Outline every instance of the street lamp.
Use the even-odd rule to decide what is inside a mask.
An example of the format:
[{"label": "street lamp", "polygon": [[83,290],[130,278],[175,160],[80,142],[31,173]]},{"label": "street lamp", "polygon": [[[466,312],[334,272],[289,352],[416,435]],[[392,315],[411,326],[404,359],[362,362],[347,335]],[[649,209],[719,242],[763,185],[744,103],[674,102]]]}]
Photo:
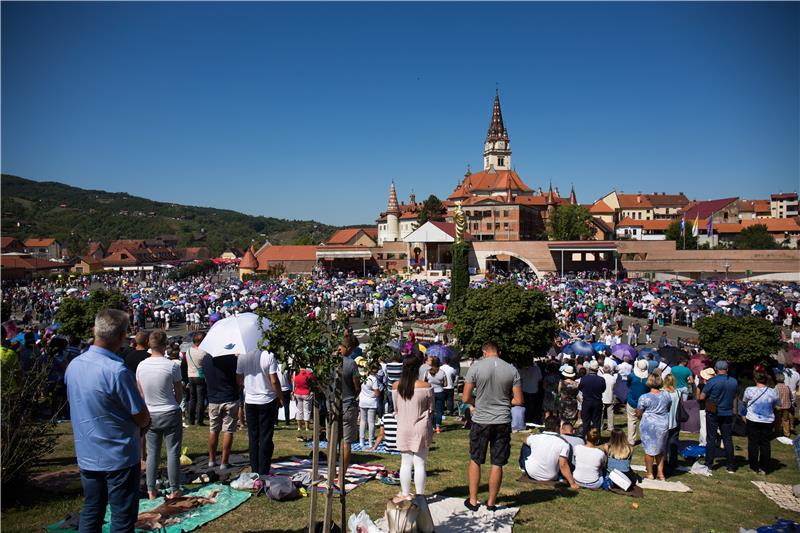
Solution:
[{"label": "street lamp", "polygon": [[725,277],[726,281],[728,278],[728,272],[731,265],[727,260],[724,265],[723,265],[725,269],[726,274]]}]

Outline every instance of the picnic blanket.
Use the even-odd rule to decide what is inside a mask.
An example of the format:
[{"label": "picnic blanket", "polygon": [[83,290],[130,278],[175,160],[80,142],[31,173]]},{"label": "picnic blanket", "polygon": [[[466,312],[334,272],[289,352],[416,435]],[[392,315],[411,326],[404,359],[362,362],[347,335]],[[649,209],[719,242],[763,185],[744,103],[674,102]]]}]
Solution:
[{"label": "picnic blanket", "polygon": [[649,479],[645,478],[638,484],[642,489],[666,491],[671,492],[692,492],[691,488],[681,482],[662,481],[657,479]]},{"label": "picnic blanket", "polygon": [[[352,464],[348,469],[345,478],[345,490],[348,494],[362,484],[374,478],[378,472],[384,470],[384,465],[368,465]],[[307,480],[311,480],[312,465],[312,461],[308,459],[293,458],[292,460],[272,464],[271,475],[280,475],[292,477],[298,475],[303,477]],[[328,474],[326,462],[320,461],[319,472],[320,478],[324,480],[316,486],[316,490],[320,492],[324,492],[328,490],[327,476]],[[340,493],[338,487],[334,486],[332,491],[336,494]],[[303,483],[307,487],[307,483]]]},{"label": "picnic blanket", "polygon": [[[401,453],[399,451],[390,449],[387,448],[384,443],[380,443],[377,448],[373,450],[366,447],[362,447],[360,443],[351,443],[351,449],[354,453],[355,451],[363,452],[395,455],[399,455]],[[327,449],[327,441],[320,441],[319,449]],[[309,448],[313,448],[313,442],[310,442],[305,445]]]},{"label": "picnic blanket", "polygon": [[[164,533],[173,533],[190,532],[231,511],[246,501],[252,495],[247,492],[233,490],[228,486],[220,484],[211,484],[185,493],[185,496],[207,496],[215,490],[219,491],[216,497],[217,503],[207,504],[190,510],[180,516],[180,521],[159,530]],[[164,503],[164,497],[153,500],[141,499],[139,503],[139,515],[155,509]],[[65,519],[44,528],[48,531],[55,532],[76,532],[70,527],[65,527]],[[102,529],[103,533],[109,533],[111,515],[110,506],[106,511],[105,522]],[[136,529],[137,533],[150,530]]]},{"label": "picnic blanket", "polygon": [[[465,508],[463,498],[445,498],[436,494],[427,499],[430,512],[437,533],[512,533],[514,518],[519,511],[517,507],[505,508],[501,507],[493,512],[488,510],[482,505],[478,511],[472,512]],[[385,516],[374,523],[383,530],[388,532],[388,524]]]},{"label": "picnic blanket", "polygon": [[784,509],[800,513],[800,499],[794,495],[791,485],[772,483],[760,481],[752,481],[764,495],[780,507]]},{"label": "picnic blanket", "polygon": [[[195,458],[191,465],[184,465],[180,467],[183,484],[192,484],[202,474],[213,470],[216,474],[216,481],[227,483],[238,477],[241,472],[250,465],[249,455],[245,454],[234,454],[229,455],[229,464],[232,466],[227,471],[223,472],[216,468],[208,468],[208,456],[204,454]],[[166,477],[166,469],[162,469],[163,477]]]}]

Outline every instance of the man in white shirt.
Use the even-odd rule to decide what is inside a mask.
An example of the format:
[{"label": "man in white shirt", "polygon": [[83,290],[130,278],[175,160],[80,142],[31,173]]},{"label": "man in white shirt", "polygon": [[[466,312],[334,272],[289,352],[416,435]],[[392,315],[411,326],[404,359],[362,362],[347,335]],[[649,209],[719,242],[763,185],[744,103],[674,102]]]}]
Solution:
[{"label": "man in white shirt", "polygon": [[524,446],[520,458],[520,468],[524,470],[529,477],[538,481],[554,481],[559,479],[559,473],[572,488],[577,488],[570,469],[569,460],[571,453],[571,446],[565,439],[558,434],[559,422],[557,417],[552,416],[545,419],[545,431],[539,434],[530,435],[526,442],[529,451],[528,456]]},{"label": "man in white shirt", "polygon": [[271,467],[271,462],[274,449],[273,436],[279,409],[283,404],[277,363],[272,353],[265,351],[254,351],[238,355],[236,372],[238,383],[244,385],[246,414],[249,443],[250,460],[252,472],[262,475],[268,475]]},{"label": "man in white shirt", "polygon": [[606,361],[600,372],[601,377],[606,381],[606,387],[603,393],[602,398],[604,409],[606,416],[606,430],[611,431],[614,427],[614,395],[613,388],[616,381],[616,376],[613,367]]},{"label": "man in white shirt", "polygon": [[446,379],[443,388],[445,395],[446,408],[449,416],[454,416],[456,415],[454,403],[454,393],[456,380],[458,376],[458,372],[454,367],[450,365],[450,357],[444,357],[444,364],[439,368],[446,374]]}]

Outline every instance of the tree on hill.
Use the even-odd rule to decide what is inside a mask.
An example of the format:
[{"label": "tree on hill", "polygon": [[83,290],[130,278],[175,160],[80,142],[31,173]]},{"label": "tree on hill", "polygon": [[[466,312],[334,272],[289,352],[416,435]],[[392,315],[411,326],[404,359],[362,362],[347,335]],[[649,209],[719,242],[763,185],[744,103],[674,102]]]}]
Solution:
[{"label": "tree on hill", "polygon": [[494,284],[486,288],[468,290],[458,306],[448,316],[453,325],[453,333],[456,337],[464,355],[468,357],[480,357],[482,344],[490,340],[497,343],[501,351],[501,357],[519,368],[529,365],[533,357],[544,356],[553,345],[553,341],[558,332],[558,328],[554,313],[544,293],[537,290],[526,290],[513,283]]},{"label": "tree on hill", "polygon": [[423,203],[422,208],[417,217],[417,223],[421,225],[428,221],[444,221],[446,211],[443,206],[441,201],[436,196],[432,194]]},{"label": "tree on hill", "polygon": [[556,206],[551,213],[548,225],[548,235],[551,240],[567,241],[576,240],[588,240],[594,235],[595,231],[592,224],[592,215],[586,206],[565,204]]},{"label": "tree on hill", "polygon": [[768,231],[767,226],[763,224],[756,224],[745,228],[734,238],[734,249],[752,249],[756,250],[775,249],[781,247]]},{"label": "tree on hill", "polygon": [[688,249],[693,250],[697,248],[697,237],[692,234],[691,224],[687,222],[684,228],[683,235],[681,232],[681,220],[674,220],[668,227],[665,233],[666,240],[674,240],[676,243],[676,249]]},{"label": "tree on hill", "polygon": [[779,346],[779,329],[768,320],[754,316],[737,317],[722,315],[712,315],[699,319],[696,325],[699,335],[700,344],[712,359],[741,363],[755,363],[768,361],[771,355],[776,352]]}]

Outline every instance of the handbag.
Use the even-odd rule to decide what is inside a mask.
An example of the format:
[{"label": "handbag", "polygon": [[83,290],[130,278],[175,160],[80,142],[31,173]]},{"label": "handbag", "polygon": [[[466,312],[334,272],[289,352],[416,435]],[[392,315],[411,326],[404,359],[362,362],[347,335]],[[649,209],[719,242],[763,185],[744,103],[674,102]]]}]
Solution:
[{"label": "handbag", "polygon": [[680,425],[688,421],[690,417],[684,406],[684,403],[682,399],[679,400],[677,411],[677,421]]}]

